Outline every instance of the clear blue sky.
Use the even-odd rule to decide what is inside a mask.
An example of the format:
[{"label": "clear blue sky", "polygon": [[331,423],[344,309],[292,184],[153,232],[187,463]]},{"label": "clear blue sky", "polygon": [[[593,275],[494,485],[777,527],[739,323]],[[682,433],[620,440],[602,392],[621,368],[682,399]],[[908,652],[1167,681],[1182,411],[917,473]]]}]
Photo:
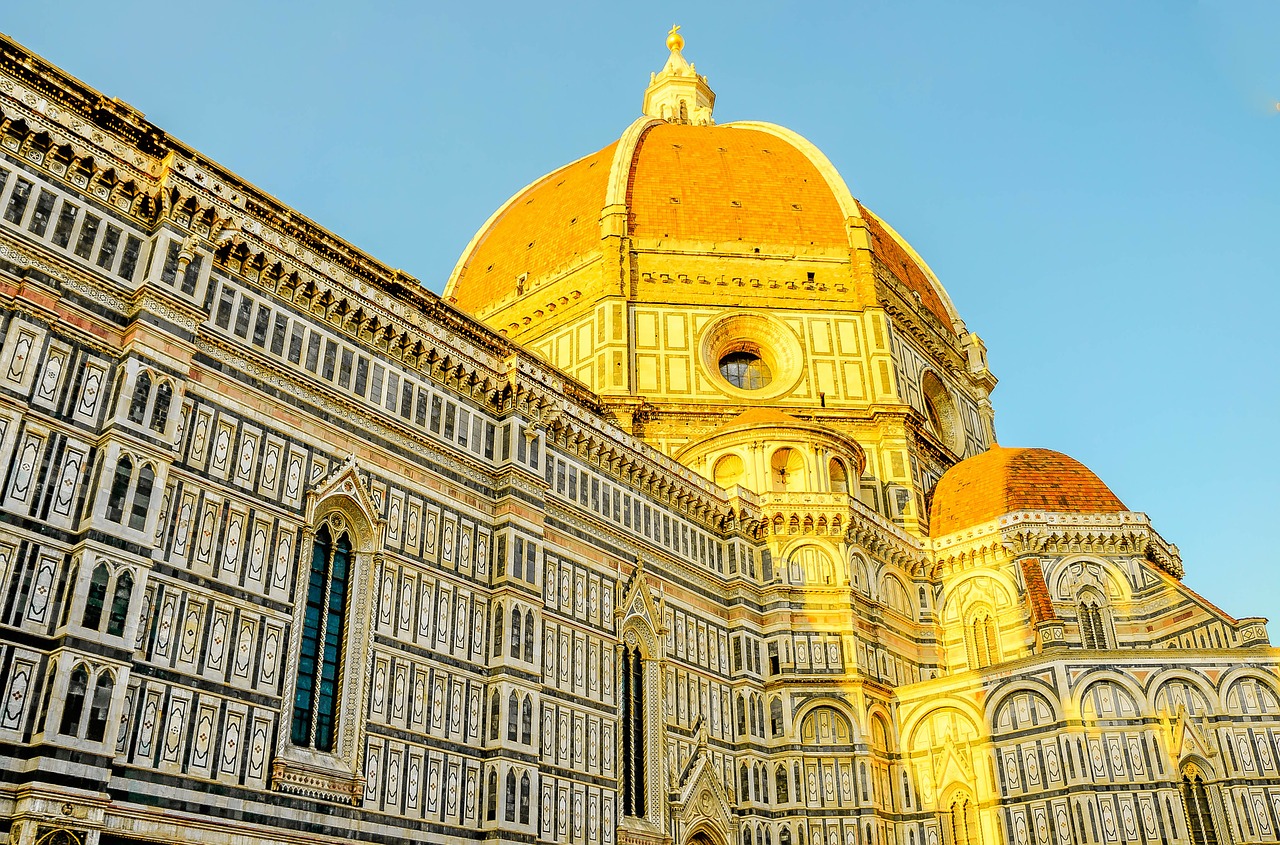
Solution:
[{"label": "clear blue sky", "polygon": [[1279,458],[1280,354],[1274,328],[1280,312],[1280,2],[1008,2],[668,3],[255,3],[227,0],[216,4],[75,2],[8,4],[0,29],[104,92],[130,103],[168,131],[367,251],[440,290],[462,246],[497,205],[536,176],[613,141],[637,114],[648,76],[665,62],[664,32],[681,22],[686,51],[717,92],[717,120],[760,119],[790,126],[823,149],[858,196],[906,237],[936,270],[968,325],[985,339],[1000,384],[994,396],[1001,443],[1057,448],[1092,466],[1130,508],[1150,513],[1159,532],[1182,549],[1189,584],[1232,614],[1271,616],[1273,641],[1280,642]]}]

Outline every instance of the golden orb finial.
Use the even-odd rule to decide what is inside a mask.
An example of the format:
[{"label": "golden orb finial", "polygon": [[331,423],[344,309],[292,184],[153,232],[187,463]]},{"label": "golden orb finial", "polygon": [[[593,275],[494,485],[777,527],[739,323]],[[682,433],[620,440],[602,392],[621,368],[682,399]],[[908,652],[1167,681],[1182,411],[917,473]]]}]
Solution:
[{"label": "golden orb finial", "polygon": [[683,48],[685,41],[683,37],[679,33],[680,25],[673,25],[667,36],[666,43],[667,47],[673,52],[680,52]]}]

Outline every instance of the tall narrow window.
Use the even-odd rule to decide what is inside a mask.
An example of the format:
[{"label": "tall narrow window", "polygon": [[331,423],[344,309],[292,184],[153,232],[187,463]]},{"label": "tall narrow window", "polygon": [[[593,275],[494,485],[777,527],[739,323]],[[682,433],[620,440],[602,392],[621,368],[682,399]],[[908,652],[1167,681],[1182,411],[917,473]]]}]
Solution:
[{"label": "tall narrow window", "polygon": [[998,651],[995,625],[989,613],[984,612],[974,617],[968,631],[971,661],[972,668],[986,668],[998,661]]},{"label": "tall narrow window", "polygon": [[108,585],[109,573],[106,564],[99,564],[92,573],[84,611],[81,623],[83,627],[96,630],[100,625]]},{"label": "tall narrow window", "polygon": [[844,463],[839,458],[832,458],[829,462],[829,472],[831,492],[846,493],[849,491],[847,474]]},{"label": "tall narrow window", "polygon": [[129,518],[129,527],[135,530],[144,530],[154,485],[154,471],[148,463],[142,467],[139,474]]},{"label": "tall narrow window", "polygon": [[133,471],[133,461],[128,455],[122,455],[117,462],[107,503],[105,514],[107,520],[118,523],[122,522],[123,518],[125,503]]},{"label": "tall narrow window", "polygon": [[335,540],[328,525],[323,525],[316,534],[313,546],[299,661],[291,737],[295,745],[329,751],[334,748],[337,718],[336,707],[344,630],[344,615],[352,546],[347,533],[343,531]]},{"label": "tall narrow window", "polygon": [[528,824],[530,820],[530,799],[531,785],[529,776],[526,772],[522,774],[520,782],[519,819],[521,824]]},{"label": "tall narrow window", "polygon": [[500,737],[500,696],[498,692],[494,691],[491,699],[489,736],[491,741],[497,741]]},{"label": "tall narrow window", "polygon": [[519,698],[513,690],[508,697],[508,722],[507,737],[508,741],[513,742],[518,741]]},{"label": "tall narrow window", "polygon": [[643,660],[638,648],[624,648],[622,661],[623,737],[623,815],[643,817],[645,813],[645,790],[644,701]]},{"label": "tall narrow window", "polygon": [[143,371],[137,379],[127,415],[127,419],[131,422],[141,424],[145,417],[146,409],[150,396],[152,383],[149,373]]},{"label": "tall narrow window", "polygon": [[102,741],[105,736],[113,690],[113,678],[109,672],[101,672],[95,687],[90,707],[86,738],[91,741]]},{"label": "tall narrow window", "polygon": [[133,587],[133,579],[131,574],[126,571],[118,575],[113,595],[106,631],[108,635],[119,636],[123,635],[127,618]]},{"label": "tall narrow window", "polygon": [[488,793],[486,797],[487,804],[486,811],[486,820],[495,822],[497,813],[498,783],[496,770],[491,770],[488,779]]},{"label": "tall narrow window", "polygon": [[506,779],[505,821],[514,822],[516,817],[516,779],[514,771],[508,771]]},{"label": "tall narrow window", "polygon": [[1195,766],[1188,766],[1183,772],[1181,788],[1187,815],[1188,826],[1192,845],[1219,845],[1208,796],[1201,772]]},{"label": "tall narrow window", "polygon": [[534,619],[532,609],[525,616],[523,654],[523,659],[527,662],[533,662],[534,656]]},{"label": "tall narrow window", "polygon": [[162,381],[156,390],[156,396],[149,428],[159,433],[163,433],[166,427],[171,404],[173,391],[171,383],[167,381]]},{"label": "tall narrow window", "polygon": [[526,696],[523,701],[521,716],[521,742],[525,745],[532,745],[531,731],[532,725],[532,696]]},{"label": "tall narrow window", "polygon": [[1096,597],[1092,595],[1086,595],[1081,598],[1078,608],[1078,621],[1083,647],[1089,649],[1106,649],[1108,645],[1100,604]]},{"label": "tall narrow window", "polygon": [[59,734],[70,735],[78,735],[79,725],[83,711],[88,685],[88,673],[84,665],[78,665],[72,672],[63,707],[59,730]]},{"label": "tall narrow window", "polygon": [[493,656],[498,657],[502,656],[503,649],[504,611],[502,606],[498,605],[495,611],[494,618]]},{"label": "tall narrow window", "polygon": [[510,656],[517,658],[521,657],[522,615],[518,607],[512,609],[511,622],[511,631]]},{"label": "tall narrow window", "polygon": [[981,845],[981,836],[977,825],[976,810],[971,799],[966,795],[959,795],[952,800],[949,808],[947,824],[951,832],[951,840],[954,845]]},{"label": "tall narrow window", "polygon": [[775,798],[777,803],[781,804],[789,802],[789,785],[787,772],[785,766],[779,765],[775,771]]}]

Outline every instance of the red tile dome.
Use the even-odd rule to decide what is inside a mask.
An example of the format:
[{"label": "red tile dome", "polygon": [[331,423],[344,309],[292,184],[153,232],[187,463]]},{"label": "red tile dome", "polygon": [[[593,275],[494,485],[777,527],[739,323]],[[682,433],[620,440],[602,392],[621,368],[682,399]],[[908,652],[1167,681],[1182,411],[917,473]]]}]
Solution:
[{"label": "red tile dome", "polygon": [[1069,456],[1052,450],[1035,448],[1007,448],[996,445],[986,452],[957,463],[945,473],[934,489],[930,514],[930,534],[940,536],[986,522],[1013,511],[1036,510],[1063,513],[1116,513],[1128,510],[1114,493],[1089,469]]}]

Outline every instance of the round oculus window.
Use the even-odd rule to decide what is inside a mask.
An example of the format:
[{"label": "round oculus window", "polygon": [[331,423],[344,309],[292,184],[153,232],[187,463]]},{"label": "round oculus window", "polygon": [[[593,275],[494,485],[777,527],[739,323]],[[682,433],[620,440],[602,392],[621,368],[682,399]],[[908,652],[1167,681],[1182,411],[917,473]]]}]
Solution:
[{"label": "round oculus window", "polygon": [[773,377],[770,367],[759,355],[747,350],[738,350],[727,353],[720,358],[719,369],[722,376],[733,386],[743,390],[760,390],[771,382]]}]

